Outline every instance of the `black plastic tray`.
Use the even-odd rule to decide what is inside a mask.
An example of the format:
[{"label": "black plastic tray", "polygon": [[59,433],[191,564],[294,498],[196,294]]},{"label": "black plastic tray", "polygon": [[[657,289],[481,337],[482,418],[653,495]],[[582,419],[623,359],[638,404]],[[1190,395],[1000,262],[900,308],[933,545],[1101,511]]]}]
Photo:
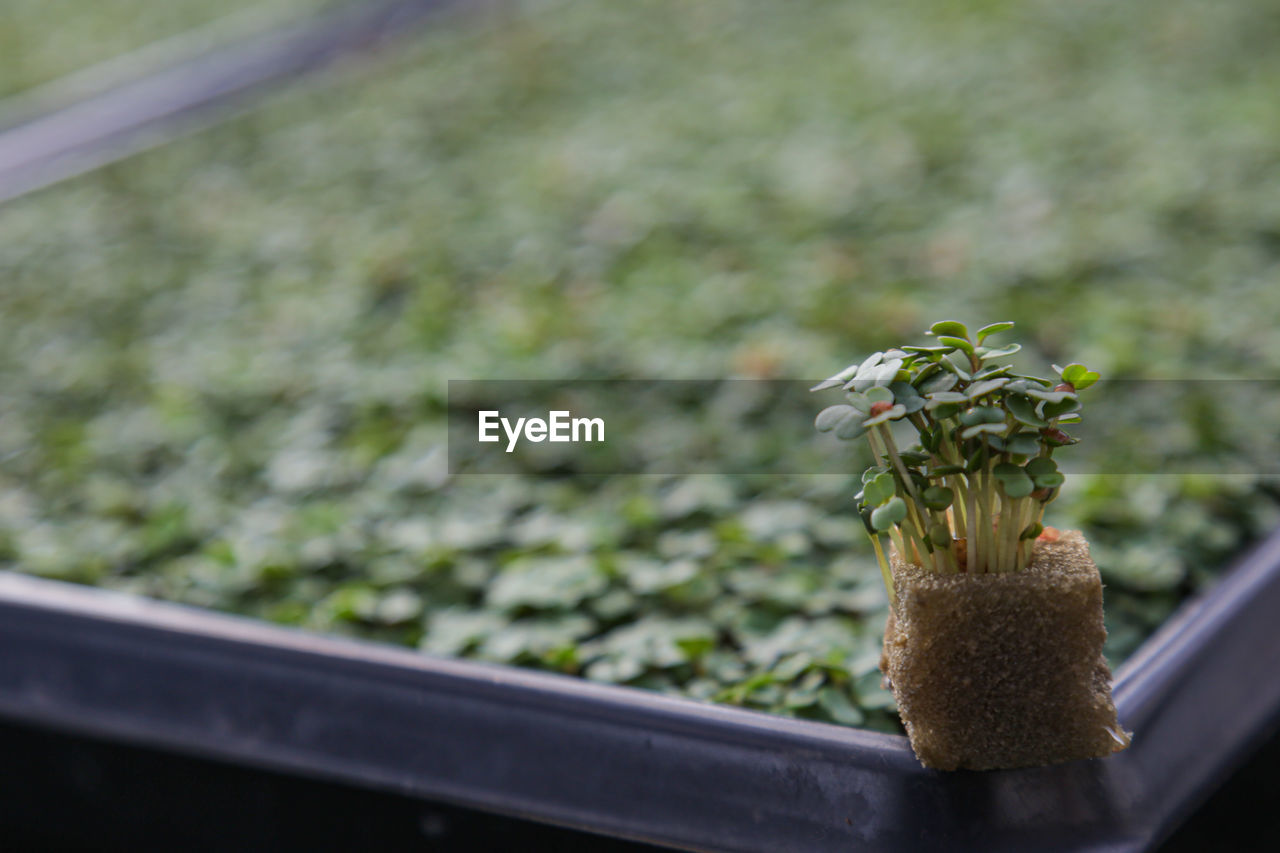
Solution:
[{"label": "black plastic tray", "polygon": [[520,669],[428,657],[396,648],[318,636],[200,610],[0,572],[0,719],[401,794],[669,846],[711,850],[1145,850],[1158,845],[1268,734],[1280,713],[1280,532],[1254,551],[1205,597],[1187,606],[1118,671],[1115,692],[1122,725],[1135,732],[1133,747],[1111,758],[1022,771],[944,774],[921,768],[904,738],[710,705]]}]

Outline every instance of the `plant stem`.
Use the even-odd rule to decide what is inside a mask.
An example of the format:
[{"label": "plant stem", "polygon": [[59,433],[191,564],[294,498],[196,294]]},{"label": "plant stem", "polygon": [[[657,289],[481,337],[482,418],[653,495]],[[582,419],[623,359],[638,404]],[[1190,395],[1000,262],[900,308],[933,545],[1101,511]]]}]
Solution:
[{"label": "plant stem", "polygon": [[[928,550],[923,541],[925,530],[921,513],[919,496],[908,472],[900,457],[890,430],[886,424],[879,424],[874,431],[868,433],[869,438],[878,430],[881,446],[902,479],[904,488],[911,499],[907,503],[910,525],[902,524],[902,530],[909,537],[915,554],[904,553],[904,559],[919,565],[925,560]],[[873,451],[876,444],[872,441]]]},{"label": "plant stem", "polygon": [[966,494],[966,572],[977,572],[976,551],[977,551],[976,528],[975,483],[969,482]]},{"label": "plant stem", "polygon": [[989,449],[983,439],[981,466],[979,472],[981,488],[978,504],[979,510],[978,551],[977,555],[980,571],[988,572],[993,570],[990,549],[994,519],[992,515],[993,503],[991,490]]},{"label": "plant stem", "polygon": [[900,530],[895,526],[891,526],[888,531],[890,537],[893,544],[897,549],[899,554],[904,561],[910,562],[911,558],[909,553],[906,547]]},{"label": "plant stem", "polygon": [[1006,560],[1005,547],[1005,535],[1010,513],[1009,498],[1003,494],[1003,489],[996,488],[993,499],[999,503],[999,511],[996,516],[999,526],[995,528],[993,560],[997,571],[1003,572],[1009,570]]},{"label": "plant stem", "polygon": [[891,606],[896,606],[896,597],[891,569],[889,565],[880,542],[880,535],[873,535],[871,538],[873,546],[880,568]]},{"label": "plant stem", "polygon": [[913,501],[919,501],[914,485],[898,453],[897,448],[887,424],[881,424],[876,428],[881,431],[880,435],[882,443],[893,464],[898,471],[903,480],[905,488]]}]

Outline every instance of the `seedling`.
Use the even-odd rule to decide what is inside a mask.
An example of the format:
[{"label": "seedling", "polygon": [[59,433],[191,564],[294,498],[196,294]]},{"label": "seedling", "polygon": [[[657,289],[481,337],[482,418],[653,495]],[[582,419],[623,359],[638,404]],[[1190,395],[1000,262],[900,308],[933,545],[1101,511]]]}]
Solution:
[{"label": "seedling", "polygon": [[[1081,421],[1079,395],[1099,377],[1079,363],[1056,368],[1057,381],[1019,373],[1000,361],[1020,350],[1018,345],[990,346],[987,338],[1014,327],[1010,321],[985,326],[972,335],[962,323],[944,320],[931,326],[936,345],[903,347],[874,354],[819,384],[814,390],[842,387],[848,401],[822,410],[816,428],[845,440],[867,437],[875,463],[863,473],[857,506],[872,542],[890,598],[881,665],[916,754],[928,766],[946,770],[1010,768],[1105,756],[1128,745],[1128,736],[1119,726],[1110,691],[1110,672],[1102,653],[1105,636],[1100,575],[1078,530],[1050,536],[1041,519],[1064,481],[1052,456],[1057,449],[1076,442],[1062,427]],[[891,429],[896,420],[914,427],[919,443],[901,450]],[[887,559],[883,539],[887,536],[894,547]]]},{"label": "seedling", "polygon": [[[1042,534],[1044,509],[1057,495],[1064,479],[1052,456],[1057,449],[1077,442],[1062,427],[1081,421],[1079,395],[1100,377],[1080,363],[1054,368],[1058,380],[1017,373],[1002,361],[1020,350],[1019,343],[993,347],[987,339],[1014,327],[1012,321],[989,324],[972,333],[959,321],[943,321],[932,324],[933,345],[908,345],[873,354],[813,387],[814,392],[841,387],[847,401],[825,408],[816,416],[816,428],[846,441],[866,438],[875,462],[862,473],[858,510],[869,534],[891,599],[894,595],[892,574],[883,543],[886,536],[904,559],[935,573],[983,573],[1020,571],[1029,564],[1036,539]],[[892,428],[895,421],[911,425],[919,437],[916,444],[900,450]]]}]

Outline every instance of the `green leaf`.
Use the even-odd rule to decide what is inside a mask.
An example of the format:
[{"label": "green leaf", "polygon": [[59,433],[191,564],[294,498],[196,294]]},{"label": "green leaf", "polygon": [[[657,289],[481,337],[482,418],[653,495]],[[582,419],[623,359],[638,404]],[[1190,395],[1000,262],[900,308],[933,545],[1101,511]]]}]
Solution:
[{"label": "green leaf", "polygon": [[923,449],[930,454],[938,453],[940,445],[942,428],[935,426],[933,427],[928,427],[920,431],[920,443]]},{"label": "green leaf", "polygon": [[976,331],[976,340],[980,345],[989,336],[1013,328],[1015,323],[1011,321],[1005,321],[988,324]]},{"label": "green leaf", "polygon": [[858,366],[857,373],[862,373],[878,365],[883,361],[884,355],[882,352],[874,352],[865,358]]},{"label": "green leaf", "polygon": [[940,373],[942,369],[936,359],[927,361],[922,364],[918,362],[911,364],[914,369],[914,374],[910,380],[913,385],[918,388],[924,384],[926,380]]},{"label": "green leaf", "polygon": [[872,510],[868,508],[864,508],[859,511],[859,516],[864,526],[866,532],[868,536],[875,537],[879,532],[874,527],[871,521]]},{"label": "green leaf", "polygon": [[851,417],[842,421],[835,429],[834,433],[839,440],[851,440],[859,438],[866,433],[867,429],[865,422],[860,417]]},{"label": "green leaf", "polygon": [[674,643],[687,660],[696,661],[703,657],[715,647],[715,638],[704,636],[692,636],[674,640]]},{"label": "green leaf", "polygon": [[894,401],[901,404],[906,408],[906,412],[910,414],[920,410],[925,404],[924,398],[919,395],[915,387],[908,382],[900,382],[896,381],[890,384],[889,389],[893,394]]},{"label": "green leaf", "polygon": [[989,359],[1005,357],[1019,352],[1022,348],[1020,344],[1016,343],[1012,343],[1002,347],[986,349],[981,356],[984,361]]},{"label": "green leaf", "polygon": [[934,546],[940,548],[946,548],[952,540],[951,530],[946,523],[939,522],[932,525],[929,529],[928,534],[931,541]]},{"label": "green leaf", "polygon": [[905,502],[899,497],[895,496],[883,505],[876,508],[871,515],[872,526],[879,532],[887,531],[895,524],[899,523],[907,517],[907,508]]},{"label": "green leaf", "polygon": [[1007,495],[1012,498],[1019,498],[1028,496],[1036,489],[1032,480],[1022,468],[1011,463],[1002,463],[992,468],[992,473],[997,479]]},{"label": "green leaf", "polygon": [[1038,436],[1026,433],[1021,433],[1013,436],[1009,439],[1006,445],[1006,450],[1013,454],[1021,456],[1031,456],[1038,453],[1040,448],[1040,444]]},{"label": "green leaf", "polygon": [[927,396],[926,408],[932,410],[945,403],[966,403],[969,401],[967,396],[963,393],[951,391],[943,391],[931,393]]},{"label": "green leaf", "polygon": [[967,339],[969,335],[967,328],[964,324],[957,321],[940,321],[934,323],[930,328],[928,333],[939,337],[940,342],[943,342],[941,337],[948,336],[953,338],[962,339],[967,343]]},{"label": "green leaf", "polygon": [[849,404],[864,416],[869,414],[872,403],[865,394],[854,392],[847,392],[845,396]]},{"label": "green leaf", "polygon": [[1009,395],[1004,398],[1005,406],[1018,422],[1031,427],[1042,428],[1047,426],[1047,422],[1036,414],[1036,405],[1028,397],[1017,395]]},{"label": "green leaf", "polygon": [[1061,374],[1063,381],[1069,383],[1078,390],[1083,390],[1096,382],[1101,377],[1098,373],[1087,369],[1083,364],[1073,363],[1062,369]]},{"label": "green leaf", "polygon": [[999,480],[1010,479],[1015,479],[1019,477],[1026,476],[1026,472],[1022,467],[1010,462],[1004,462],[996,465],[992,468],[992,475]]},{"label": "green leaf", "polygon": [[989,406],[975,406],[962,413],[960,417],[961,423],[967,426],[971,426],[979,424],[1004,424],[1004,414],[1001,409]]},{"label": "green leaf", "polygon": [[893,392],[890,388],[882,386],[878,386],[867,389],[863,396],[869,403],[886,402],[891,403],[895,402],[895,397]]},{"label": "green leaf", "polygon": [[[959,381],[959,377],[952,373],[942,371],[931,379],[920,386],[920,393],[926,395],[937,393],[950,391]],[[939,370],[941,366],[936,366]]]},{"label": "green leaf", "polygon": [[865,484],[863,491],[865,504],[874,507],[878,507],[893,498],[896,493],[896,482],[890,473],[884,472]]},{"label": "green leaf", "polygon": [[924,490],[921,496],[922,500],[928,509],[938,511],[944,510],[951,505],[954,498],[954,493],[952,489],[940,486],[932,486]]},{"label": "green leaf", "polygon": [[1004,426],[1001,424],[987,424],[983,423],[967,427],[960,434],[963,439],[969,439],[984,433],[989,434],[997,434],[1004,431]]},{"label": "green leaf", "polygon": [[1022,392],[1029,396],[1047,402],[1059,402],[1066,399],[1075,397],[1074,392],[1045,390],[1029,387]]},{"label": "green leaf", "polygon": [[961,379],[966,381],[970,380],[969,365],[967,360],[963,356],[957,357],[955,353],[953,352],[942,359],[939,363],[945,369],[955,374]]},{"label": "green leaf", "polygon": [[1065,481],[1064,475],[1057,472],[1035,477],[1034,482],[1037,488],[1056,488],[1062,485]]},{"label": "green leaf", "polygon": [[1050,458],[1046,457],[1039,457],[1026,463],[1025,470],[1029,476],[1035,477],[1050,473],[1056,473],[1058,469],[1056,462]]},{"label": "green leaf", "polygon": [[966,395],[972,400],[986,395],[1001,388],[1008,382],[1008,378],[1000,377],[973,383],[966,390]]},{"label": "green leaf", "polygon": [[967,355],[974,356],[974,347],[967,339],[945,335],[941,335],[937,339],[942,343],[950,345],[962,351]]},{"label": "green leaf", "polygon": [[859,365],[855,364],[847,367],[838,373],[812,387],[809,391],[818,391],[837,386],[842,384],[856,375]]},{"label": "green leaf", "polygon": [[901,451],[899,455],[901,460],[908,466],[920,466],[929,460],[929,454],[920,450],[908,450]]},{"label": "green leaf", "polygon": [[1077,399],[1073,398],[1067,398],[1060,401],[1052,402],[1046,402],[1041,405],[1041,412],[1046,419],[1058,418],[1062,415],[1071,413],[1081,409],[1081,405]]},{"label": "green leaf", "polygon": [[1025,470],[1032,478],[1037,488],[1055,488],[1062,485],[1065,481],[1064,476],[1059,472],[1056,464],[1052,459],[1045,457],[1038,457],[1027,463]]},{"label": "green leaf", "polygon": [[1012,375],[1012,366],[1007,364],[1001,365],[989,364],[984,366],[974,374],[973,379],[977,381],[1003,376],[1008,377]]},{"label": "green leaf", "polygon": [[927,476],[931,479],[966,472],[966,466],[959,464],[944,464],[933,468],[928,471]]},{"label": "green leaf", "polygon": [[902,399],[900,402],[904,409],[906,414],[913,414],[919,411],[925,406],[926,402],[924,398],[917,396]]},{"label": "green leaf", "polygon": [[960,412],[963,404],[959,403],[943,403],[932,407],[931,411],[934,419],[940,421],[954,417]]},{"label": "green leaf", "polygon": [[976,472],[981,468],[983,455],[983,446],[981,445],[974,449],[966,459],[965,470],[970,473]]},{"label": "green leaf", "polygon": [[829,432],[835,429],[846,419],[852,417],[861,417],[861,415],[853,406],[840,404],[827,407],[820,412],[815,419],[815,428],[820,432]]}]

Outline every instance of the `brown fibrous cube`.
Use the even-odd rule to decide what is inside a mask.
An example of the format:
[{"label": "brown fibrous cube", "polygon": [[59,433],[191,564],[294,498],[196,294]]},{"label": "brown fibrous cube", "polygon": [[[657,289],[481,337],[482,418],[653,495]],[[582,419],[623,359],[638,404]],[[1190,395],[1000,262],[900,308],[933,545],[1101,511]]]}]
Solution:
[{"label": "brown fibrous cube", "polygon": [[1111,672],[1101,650],[1107,633],[1103,623],[1101,578],[1080,532],[1068,531],[1055,542],[1039,541],[1028,568],[1017,572],[939,574],[911,564],[894,555],[891,565],[897,599],[888,620],[881,662],[915,752],[924,765],[945,770],[1014,768],[1105,756],[1128,746],[1129,737],[1119,725],[1110,690]]}]

